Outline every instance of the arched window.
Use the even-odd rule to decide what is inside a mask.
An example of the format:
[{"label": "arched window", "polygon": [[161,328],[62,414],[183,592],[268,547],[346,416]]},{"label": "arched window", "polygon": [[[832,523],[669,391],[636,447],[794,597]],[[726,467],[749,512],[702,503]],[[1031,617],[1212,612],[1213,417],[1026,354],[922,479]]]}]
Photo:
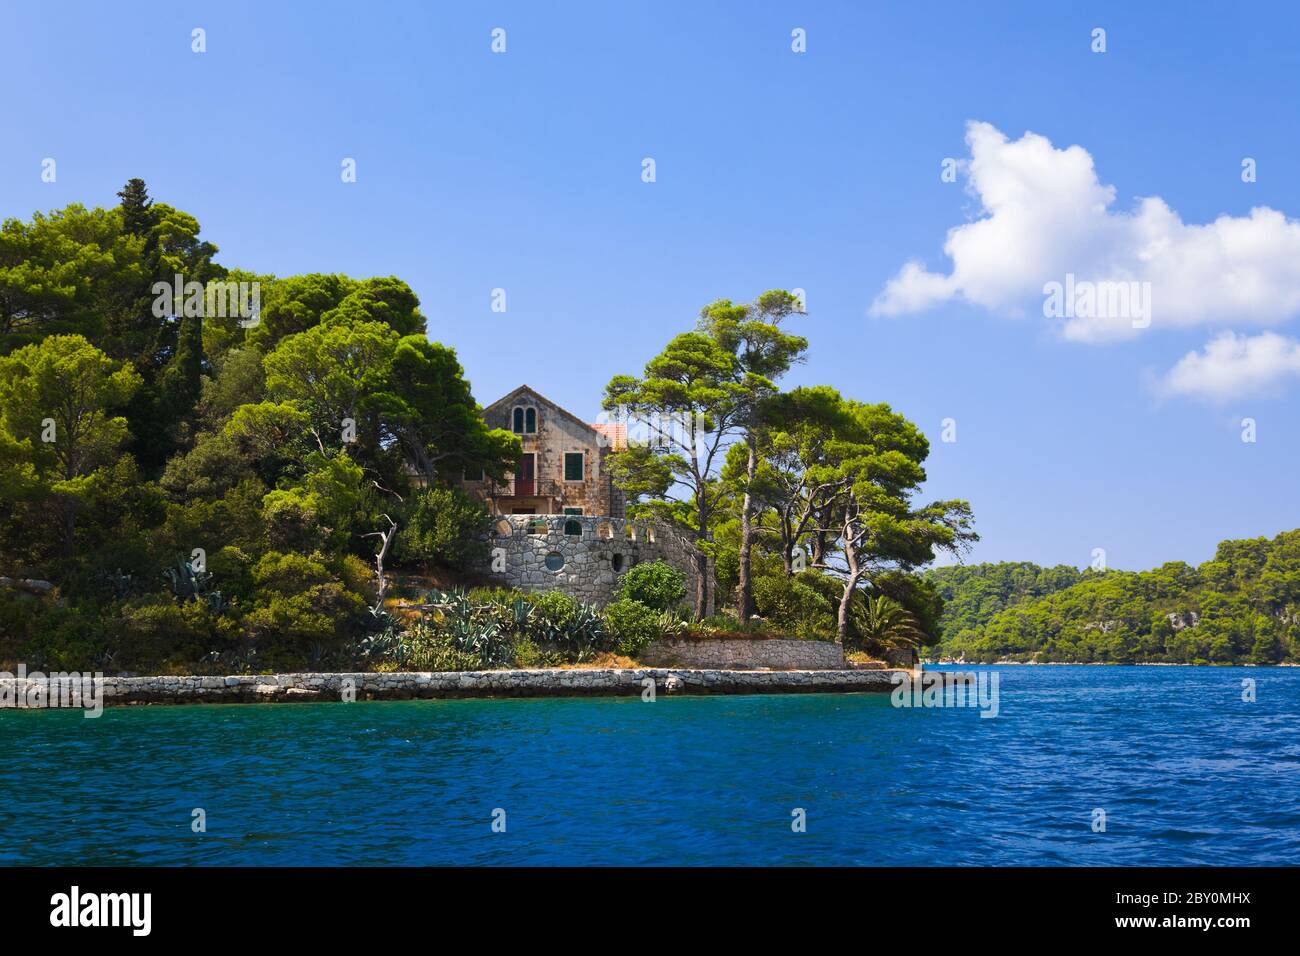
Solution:
[{"label": "arched window", "polygon": [[517,434],[536,433],[537,429],[537,410],[533,407],[516,406],[513,410],[511,422],[513,432]]},{"label": "arched window", "polygon": [[573,518],[565,520],[564,529],[565,536],[581,536],[583,531],[581,522]]}]

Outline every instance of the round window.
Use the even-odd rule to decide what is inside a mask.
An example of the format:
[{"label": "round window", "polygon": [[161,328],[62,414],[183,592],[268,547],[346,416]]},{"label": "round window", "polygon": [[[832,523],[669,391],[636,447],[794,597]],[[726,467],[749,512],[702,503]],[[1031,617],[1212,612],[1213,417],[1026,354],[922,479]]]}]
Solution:
[{"label": "round window", "polygon": [[546,556],[545,561],[546,568],[553,572],[557,572],[563,569],[565,562],[563,555],[556,551],[552,551]]}]

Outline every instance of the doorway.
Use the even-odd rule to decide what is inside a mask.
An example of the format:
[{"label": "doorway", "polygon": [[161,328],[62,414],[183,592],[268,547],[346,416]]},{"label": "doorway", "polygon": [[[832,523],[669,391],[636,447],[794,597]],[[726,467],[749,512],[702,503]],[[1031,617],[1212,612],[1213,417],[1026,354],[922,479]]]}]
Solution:
[{"label": "doorway", "polygon": [[532,496],[535,492],[535,453],[526,453],[521,455],[516,467],[514,495],[518,497]]}]

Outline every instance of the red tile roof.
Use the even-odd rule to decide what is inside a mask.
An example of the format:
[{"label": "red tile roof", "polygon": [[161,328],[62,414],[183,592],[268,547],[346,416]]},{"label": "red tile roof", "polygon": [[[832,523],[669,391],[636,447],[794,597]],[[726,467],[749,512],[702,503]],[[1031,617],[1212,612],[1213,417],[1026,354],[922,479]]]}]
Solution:
[{"label": "red tile roof", "polygon": [[591,427],[606,438],[615,452],[627,449],[627,425],[620,423],[594,423]]}]

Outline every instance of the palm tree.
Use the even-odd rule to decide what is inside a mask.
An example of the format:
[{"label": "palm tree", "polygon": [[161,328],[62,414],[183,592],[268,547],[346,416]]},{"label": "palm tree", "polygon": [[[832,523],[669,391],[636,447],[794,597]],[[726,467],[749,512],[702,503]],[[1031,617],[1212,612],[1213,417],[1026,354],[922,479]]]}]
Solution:
[{"label": "palm tree", "polygon": [[857,629],[865,641],[887,647],[919,647],[926,637],[915,618],[907,609],[891,598],[882,595],[874,598],[866,598],[855,616]]}]

